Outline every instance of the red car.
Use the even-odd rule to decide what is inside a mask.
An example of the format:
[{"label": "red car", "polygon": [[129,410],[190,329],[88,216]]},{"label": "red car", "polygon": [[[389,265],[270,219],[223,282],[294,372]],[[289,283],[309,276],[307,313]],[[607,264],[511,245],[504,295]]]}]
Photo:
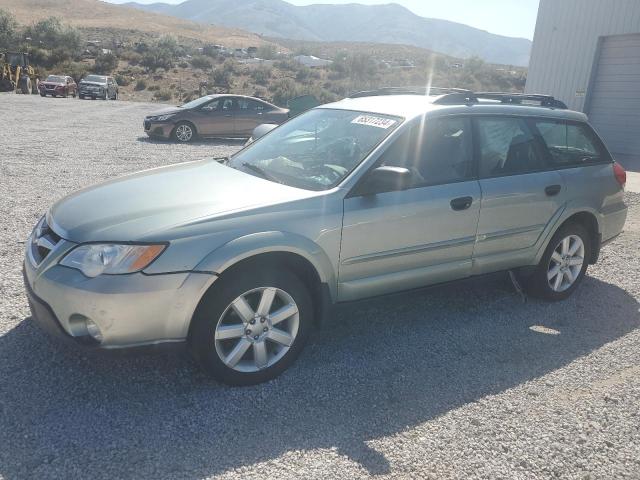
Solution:
[{"label": "red car", "polygon": [[46,80],[42,81],[38,84],[39,93],[43,97],[50,95],[54,97],[60,96],[67,97],[71,95],[75,98],[77,94],[77,85],[72,77],[60,75],[49,75]]}]

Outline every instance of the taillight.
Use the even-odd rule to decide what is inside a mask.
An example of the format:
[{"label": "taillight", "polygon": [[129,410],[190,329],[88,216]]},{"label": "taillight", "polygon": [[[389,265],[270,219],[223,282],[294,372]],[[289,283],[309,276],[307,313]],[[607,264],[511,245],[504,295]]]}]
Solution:
[{"label": "taillight", "polygon": [[619,164],[616,162],[613,167],[614,175],[618,183],[624,188],[626,183],[626,172],[624,168]]}]

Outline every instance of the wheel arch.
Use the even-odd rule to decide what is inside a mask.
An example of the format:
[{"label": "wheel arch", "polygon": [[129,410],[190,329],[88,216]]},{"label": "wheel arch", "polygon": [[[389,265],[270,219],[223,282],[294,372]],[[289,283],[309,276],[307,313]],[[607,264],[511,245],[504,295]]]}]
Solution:
[{"label": "wheel arch", "polygon": [[584,227],[590,235],[591,249],[589,261],[589,264],[595,264],[598,259],[602,240],[600,226],[596,213],[585,210],[581,211],[573,212],[565,219],[558,226],[554,231],[552,236],[563,227],[569,224],[578,224]]},{"label": "wheel arch", "polygon": [[256,268],[288,268],[300,278],[308,288],[314,302],[316,322],[321,322],[336,298],[336,275],[328,256],[321,247],[311,240],[296,234],[280,232],[263,232],[238,238],[214,250],[198,264],[194,270],[212,272],[220,277],[209,288],[213,288],[228,275],[234,271],[255,264]]}]

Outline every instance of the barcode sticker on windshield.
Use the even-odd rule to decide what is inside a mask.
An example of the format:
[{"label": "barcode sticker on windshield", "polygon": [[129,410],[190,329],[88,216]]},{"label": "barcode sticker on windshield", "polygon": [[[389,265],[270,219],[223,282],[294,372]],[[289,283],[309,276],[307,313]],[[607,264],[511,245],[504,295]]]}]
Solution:
[{"label": "barcode sticker on windshield", "polygon": [[351,123],[356,124],[370,126],[385,129],[387,129],[395,125],[396,121],[391,119],[370,115],[361,115],[353,119]]}]

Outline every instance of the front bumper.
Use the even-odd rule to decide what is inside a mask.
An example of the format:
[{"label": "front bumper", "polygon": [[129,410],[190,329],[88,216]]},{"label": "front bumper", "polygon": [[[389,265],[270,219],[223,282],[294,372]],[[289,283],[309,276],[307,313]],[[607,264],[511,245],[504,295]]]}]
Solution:
[{"label": "front bumper", "polygon": [[82,89],[82,88],[77,91],[79,95],[88,97],[97,98],[104,97],[105,95],[105,90]]},{"label": "front bumper", "polygon": [[[27,293],[34,320],[46,330],[58,337],[106,349],[115,349],[185,341],[191,318],[200,299],[217,277],[211,274],[193,272],[155,275],[140,273],[125,275],[104,275],[94,278],[87,278],[79,271],[58,265],[47,258],[37,269],[28,257],[24,263],[24,276]],[[86,334],[87,330],[83,322],[88,318],[99,328],[102,338],[99,342]],[[50,257],[63,255],[55,255],[53,251]]]},{"label": "front bumper", "polygon": [[146,119],[143,122],[143,127],[146,134],[151,137],[157,137],[166,139],[170,138],[174,127],[174,123],[162,122],[156,122]]}]

